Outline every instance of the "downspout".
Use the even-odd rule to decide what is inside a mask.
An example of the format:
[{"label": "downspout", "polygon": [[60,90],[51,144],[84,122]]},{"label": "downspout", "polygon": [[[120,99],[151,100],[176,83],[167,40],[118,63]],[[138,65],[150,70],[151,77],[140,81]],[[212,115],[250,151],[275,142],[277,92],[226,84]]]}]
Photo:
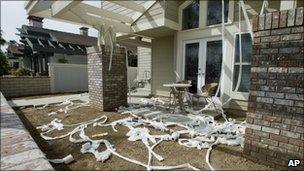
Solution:
[{"label": "downspout", "polygon": [[[121,46],[120,44],[120,47],[125,49],[125,51],[126,57],[125,55],[126,61],[126,68],[128,71],[128,60],[127,47],[125,46]],[[128,80],[127,81],[128,91],[128,95],[129,103],[131,103],[131,97],[130,84]]]}]

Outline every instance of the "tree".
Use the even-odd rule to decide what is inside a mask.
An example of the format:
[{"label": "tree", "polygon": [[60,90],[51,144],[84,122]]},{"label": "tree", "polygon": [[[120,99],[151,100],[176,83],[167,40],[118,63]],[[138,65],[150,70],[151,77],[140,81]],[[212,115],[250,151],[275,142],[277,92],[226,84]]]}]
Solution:
[{"label": "tree", "polygon": [[0,44],[1,46],[5,44],[6,42],[4,38],[3,40],[2,33],[3,31],[1,29],[0,36]]},{"label": "tree", "polygon": [[[2,51],[0,47],[0,76],[4,75],[9,74],[9,72],[11,68],[4,53]],[[0,36],[0,44],[1,46],[5,44],[6,42],[2,37],[2,31],[1,29]]]},{"label": "tree", "polygon": [[4,53],[3,54],[2,50],[0,50],[0,76],[4,75],[9,74],[9,72],[11,68]]}]

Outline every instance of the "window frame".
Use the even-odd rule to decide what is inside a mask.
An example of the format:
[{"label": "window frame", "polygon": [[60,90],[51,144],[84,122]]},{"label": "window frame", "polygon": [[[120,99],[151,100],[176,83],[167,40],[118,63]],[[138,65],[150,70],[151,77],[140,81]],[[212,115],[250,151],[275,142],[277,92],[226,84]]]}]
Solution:
[{"label": "window frame", "polygon": [[[234,79],[235,65],[239,65],[237,66],[244,65],[242,66],[247,65],[247,66],[250,65],[251,67],[252,63],[253,62],[245,62],[239,63],[241,62],[235,62],[236,48],[233,48],[233,52],[231,68],[232,72],[231,79],[232,77],[231,83],[231,87],[230,91],[231,96],[233,99],[244,100],[248,100],[249,96],[249,94],[250,88],[248,92],[244,92],[236,91],[233,90],[234,87],[233,86]],[[237,33],[234,33],[234,38],[233,47],[237,46],[236,45],[236,41],[237,35],[239,35],[239,32],[235,32]],[[241,32],[240,33],[241,35],[246,34],[250,34],[250,32],[248,31],[243,31]]]},{"label": "window frame", "polygon": [[[212,0],[207,0],[206,7],[206,9],[205,16],[206,14],[205,18],[206,22],[205,20],[205,26],[207,27],[212,26],[221,25],[221,21],[220,23],[212,24],[208,25],[208,11],[209,9],[208,8],[209,2],[212,2]],[[230,0],[226,0],[228,1],[228,8],[227,21],[223,23],[225,23],[225,24],[229,23],[229,19],[230,7]],[[220,2],[222,1],[220,0],[219,0]],[[224,18],[225,20],[225,17]]]},{"label": "window frame", "polygon": [[[185,8],[193,2],[195,0],[190,0],[192,1],[187,1],[181,4],[179,7],[178,15],[179,29],[178,31],[182,32],[186,32],[203,29],[210,29],[214,28],[221,27],[222,24],[221,23],[212,25],[207,25],[207,10],[208,0],[204,0],[200,0],[199,15],[199,27],[197,28],[183,30],[182,27],[182,13],[184,8]],[[235,3],[233,0],[229,0],[228,9],[228,19],[226,23],[225,21],[225,26],[228,25],[233,24],[234,18],[234,7]],[[209,0],[210,1],[212,0]]]},{"label": "window frame", "polygon": [[190,0],[192,1],[187,1],[182,4],[179,8],[179,28],[180,26],[179,30],[181,31],[185,31],[199,29],[201,25],[201,2],[202,1],[198,0],[199,2],[199,10],[198,23],[198,27],[194,28],[187,29],[183,29],[183,11],[188,7],[197,0]]}]

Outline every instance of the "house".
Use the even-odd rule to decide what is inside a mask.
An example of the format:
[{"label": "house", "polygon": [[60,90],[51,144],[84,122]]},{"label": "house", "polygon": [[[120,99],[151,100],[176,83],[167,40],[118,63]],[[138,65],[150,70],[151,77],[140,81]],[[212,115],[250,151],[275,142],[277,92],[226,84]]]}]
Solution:
[{"label": "house", "polygon": [[[16,34],[20,36],[22,44],[18,44],[20,51],[12,51],[17,48],[16,43],[9,46],[8,51],[11,60],[14,60],[15,68],[22,67],[32,70],[34,73],[47,74],[48,72],[48,63],[57,63],[80,64],[87,64],[86,47],[97,45],[97,38],[95,37],[88,36],[88,27],[83,27],[79,28],[79,34],[65,32],[43,28],[43,17],[28,16],[29,24],[16,29],[20,32]],[[130,68],[130,72],[134,75],[131,80],[139,79],[138,80],[146,79],[141,77],[146,71],[141,69],[151,66],[151,62],[150,61],[143,63],[140,61],[144,61],[151,56],[141,52],[149,50],[150,46],[149,42],[143,45],[138,46],[138,44],[121,40],[120,43],[128,48],[128,57],[129,67],[136,67],[133,70]],[[137,70],[138,65],[137,54],[138,50],[140,52],[140,56],[142,56],[139,61],[139,70]],[[23,58],[19,57],[19,61],[17,66],[17,56],[22,54]]]},{"label": "house", "polygon": [[23,44],[20,44],[15,41],[11,40],[12,41],[7,42],[6,55],[9,63],[12,67],[12,68],[16,69],[20,67],[23,67],[24,48]]},{"label": "house", "polygon": [[[29,14],[49,18],[63,20],[80,24],[93,26],[99,23],[111,25],[115,28],[117,32],[123,34],[117,34],[117,41],[122,40],[140,43],[144,45],[148,43],[134,39],[134,35],[151,38],[153,40],[151,44],[152,49],[151,82],[151,88],[152,94],[166,96],[169,94],[169,89],[162,86],[164,83],[175,82],[177,78],[174,72],[176,71],[182,79],[192,80],[193,86],[190,90],[194,93],[200,87],[205,84],[219,81],[222,63],[224,71],[221,89],[221,98],[225,101],[232,98],[229,104],[231,109],[246,110],[248,105],[247,101],[249,95],[251,55],[252,41],[250,24],[252,16],[259,14],[263,6],[267,4],[266,11],[273,11],[303,6],[303,2],[294,0],[288,2],[282,1],[270,1],[266,4],[262,1],[244,1],[245,12],[241,12],[242,21],[239,24],[239,8],[238,1],[224,1],[225,37],[224,35],[225,49],[225,55],[223,58],[221,20],[221,1],[165,1],[161,0],[147,2],[141,1],[127,2],[129,3],[105,1],[102,4],[102,9],[85,2],[71,2],[59,8],[58,6],[63,5],[58,2],[39,2],[32,6],[33,0],[25,4]],[[242,55],[243,59],[239,62],[239,32],[241,32],[242,46]],[[104,20],[97,18],[98,15],[104,17]],[[55,14],[50,13],[50,5]],[[83,17],[78,17],[73,14],[78,13]],[[113,7],[121,9],[116,12]],[[242,76],[238,80],[240,72]]]},{"label": "house", "polygon": [[[103,1],[98,4],[78,1],[62,2],[28,1],[25,5],[28,14],[71,22],[93,27],[102,34],[108,31],[116,33],[108,36],[111,38],[145,44],[142,40],[133,37],[152,38],[151,47],[151,91],[153,95],[168,96],[170,90],[162,85],[166,83],[176,82],[180,79],[192,81],[191,92],[196,93],[198,88],[208,83],[217,82],[220,87],[219,95],[222,102],[226,102],[226,108],[248,111],[247,118],[248,125],[246,132],[245,147],[244,151],[252,157],[261,160],[261,156],[274,154],[274,156],[268,156],[269,162],[280,163],[273,158],[280,156],[285,160],[290,152],[296,156],[303,153],[303,134],[290,129],[297,126],[303,130],[303,82],[303,61],[303,49],[303,36],[303,1],[297,0],[264,1],[226,0],[198,0],[176,1],[156,0],[158,1]],[[100,90],[93,86],[94,94],[93,98],[98,100],[98,92],[103,99],[109,99],[102,92],[114,92],[110,89]],[[88,55],[95,60],[97,51],[93,49]],[[271,85],[263,86],[258,92],[256,84],[267,84]],[[297,79],[286,79],[289,72]],[[289,58],[290,61],[280,63],[276,61]],[[283,124],[289,124],[289,129],[284,131]],[[104,101],[95,105],[107,105]],[[115,104],[124,103],[116,99]],[[293,49],[283,49],[285,45]],[[272,43],[276,48],[271,49]],[[92,80],[92,84],[99,83]],[[295,145],[294,141],[300,142]],[[280,82],[280,78],[285,80]]]},{"label": "house", "polygon": [[20,42],[24,43],[24,48],[26,52],[24,55],[23,62],[24,67],[31,70],[35,73],[44,74],[48,74],[48,67],[47,63],[58,63],[81,64],[87,64],[86,51],[86,47],[96,45],[97,39],[93,37],[88,36],[88,28],[82,27],[79,29],[80,33],[76,34],[64,32],[43,28],[43,18],[31,16],[28,17],[29,25],[24,25],[20,28],[16,29],[20,32],[16,35],[19,35],[21,39]]}]

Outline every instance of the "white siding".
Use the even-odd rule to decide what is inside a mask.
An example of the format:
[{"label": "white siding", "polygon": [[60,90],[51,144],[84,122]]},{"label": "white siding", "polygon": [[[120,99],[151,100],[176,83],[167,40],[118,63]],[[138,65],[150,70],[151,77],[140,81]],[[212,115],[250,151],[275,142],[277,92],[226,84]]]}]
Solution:
[{"label": "white siding", "polygon": [[165,12],[165,17],[170,20],[176,22],[178,22],[178,7],[180,3],[179,1],[165,1],[165,7],[166,5]]},{"label": "white siding", "polygon": [[138,55],[138,70],[137,79],[140,80],[147,79],[151,78],[151,48],[138,47],[137,49]]},{"label": "white siding", "polygon": [[165,9],[164,5],[165,6],[163,1],[160,1],[156,3],[146,12],[137,20],[133,26],[133,28],[135,31],[135,32],[159,27],[164,25]]}]

